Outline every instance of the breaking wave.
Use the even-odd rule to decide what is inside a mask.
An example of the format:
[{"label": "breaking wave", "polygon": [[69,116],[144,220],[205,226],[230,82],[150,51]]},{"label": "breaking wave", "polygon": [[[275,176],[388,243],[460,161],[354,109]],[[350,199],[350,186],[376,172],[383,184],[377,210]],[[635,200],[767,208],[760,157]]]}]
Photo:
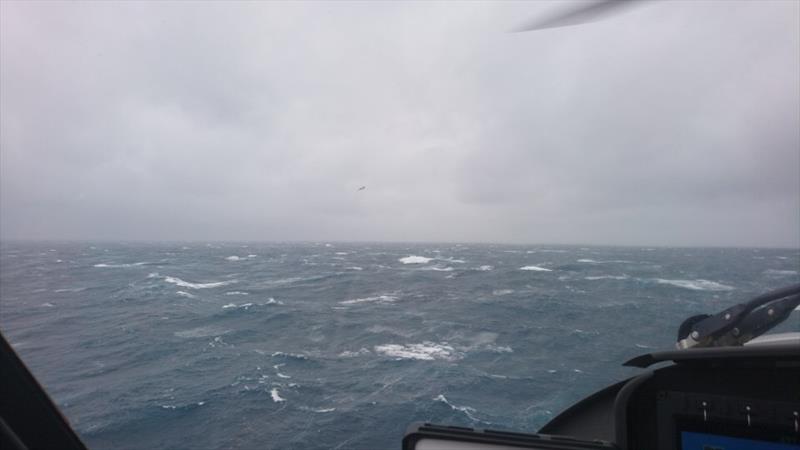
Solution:
[{"label": "breaking wave", "polygon": [[656,283],[665,284],[692,290],[705,291],[727,291],[734,290],[734,287],[712,281],[702,279],[692,280],[683,280],[659,279],[655,279]]},{"label": "breaking wave", "polygon": [[519,268],[519,270],[530,271],[537,271],[550,272],[553,270],[546,268],[544,268],[539,266],[531,265],[527,265],[529,266],[524,266]]},{"label": "breaking wave", "polygon": [[368,297],[352,299],[339,302],[340,304],[347,305],[363,303],[369,303],[373,302],[382,303],[392,303],[398,300],[397,295],[387,294]]},{"label": "breaking wave", "polygon": [[100,268],[125,268],[141,266],[149,264],[148,262],[135,262],[137,263],[114,264],[110,264],[104,263],[94,264],[93,267]]},{"label": "breaking wave", "polygon": [[458,411],[463,413],[473,421],[480,422],[481,420],[475,417],[473,413],[477,412],[474,408],[467,406],[458,406],[453,404],[449,402],[443,394],[440,394],[432,400],[436,401],[441,402],[449,406],[453,410]]},{"label": "breaking wave", "polygon": [[430,262],[434,258],[430,258],[421,256],[412,255],[406,257],[400,258],[399,261],[404,264],[424,264]]},{"label": "breaking wave", "polygon": [[765,276],[766,275],[775,276],[788,276],[797,275],[799,271],[791,270],[784,270],[768,269],[764,271]]},{"label": "breaking wave", "polygon": [[167,276],[163,278],[166,282],[174,284],[183,287],[194,289],[200,289],[213,288],[228,285],[236,282],[236,280],[223,281],[219,282],[197,283],[188,282],[176,277]]},{"label": "breaking wave", "polygon": [[253,303],[246,303],[239,305],[234,304],[236,303],[230,303],[223,306],[222,305],[222,309],[238,308],[242,308],[246,310],[253,306]]},{"label": "breaking wave", "polygon": [[426,341],[421,343],[404,345],[396,344],[387,344],[374,347],[375,352],[381,354],[398,359],[431,360],[441,359],[450,361],[459,359],[464,356],[456,351],[453,347],[446,343],[435,343]]},{"label": "breaking wave", "polygon": [[351,358],[371,354],[370,350],[367,349],[362,347],[362,348],[357,351],[345,351],[341,352],[338,356],[341,358]]},{"label": "breaking wave", "polygon": [[281,402],[285,402],[286,400],[280,396],[277,388],[273,388],[270,392],[272,400],[277,403]]}]

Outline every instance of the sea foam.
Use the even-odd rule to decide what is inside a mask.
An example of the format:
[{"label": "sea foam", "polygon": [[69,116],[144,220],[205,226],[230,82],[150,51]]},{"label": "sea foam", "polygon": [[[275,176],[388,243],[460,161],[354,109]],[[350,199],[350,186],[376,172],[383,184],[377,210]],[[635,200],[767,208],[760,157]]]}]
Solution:
[{"label": "sea foam", "polygon": [[712,281],[702,279],[692,280],[684,280],[676,279],[678,280],[666,279],[655,279],[656,283],[665,284],[692,290],[705,291],[729,291],[735,289],[734,287]]},{"label": "sea foam", "polygon": [[147,262],[137,262],[135,263],[113,264],[102,263],[96,264],[92,267],[101,268],[125,268],[141,266],[148,264]]},{"label": "sea foam", "polygon": [[176,277],[167,276],[163,279],[169,283],[175,284],[179,286],[194,289],[200,289],[213,288],[228,285],[236,282],[236,280],[223,281],[219,282],[197,283],[188,282]]},{"label": "sea foam", "polygon": [[426,257],[421,256],[413,255],[401,258],[400,257],[399,261],[404,264],[424,264],[429,262],[434,259]]},{"label": "sea foam", "polygon": [[553,270],[546,268],[545,268],[538,266],[532,265],[528,265],[530,266],[524,266],[519,269],[519,270],[528,271],[537,271],[550,272]]},{"label": "sea foam", "polygon": [[395,302],[399,298],[395,295],[389,294],[382,294],[382,295],[360,298],[352,299],[339,302],[341,304],[345,305],[376,302],[379,303],[391,303]]},{"label": "sea foam", "polygon": [[618,275],[620,276],[612,275],[602,275],[600,276],[588,276],[583,279],[588,280],[604,280],[608,279],[615,280],[624,280],[630,278],[626,275]]},{"label": "sea foam", "polygon": [[273,401],[277,403],[280,402],[285,402],[286,400],[280,396],[277,388],[273,388],[270,392]]},{"label": "sea foam", "polygon": [[774,276],[788,276],[797,275],[799,271],[791,270],[783,270],[771,269],[767,269],[764,273],[765,275]]},{"label": "sea foam", "polygon": [[446,397],[442,393],[433,399],[435,401],[441,402],[447,405],[452,409],[456,411],[459,411],[463,413],[473,421],[481,421],[472,414],[476,412],[474,408],[467,406],[458,406],[453,404],[448,401]]},{"label": "sea foam", "polygon": [[456,351],[453,347],[446,343],[435,343],[426,341],[421,343],[404,345],[392,344],[379,345],[374,347],[375,352],[399,359],[432,360],[440,359],[445,360],[454,360],[459,359],[463,356]]}]

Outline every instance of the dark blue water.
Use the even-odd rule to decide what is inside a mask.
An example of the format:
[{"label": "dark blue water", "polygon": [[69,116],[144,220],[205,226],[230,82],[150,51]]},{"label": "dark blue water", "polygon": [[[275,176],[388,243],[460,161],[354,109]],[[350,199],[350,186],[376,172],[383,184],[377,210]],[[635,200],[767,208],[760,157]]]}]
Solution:
[{"label": "dark blue water", "polygon": [[[797,250],[602,248],[430,244],[210,244],[6,243],[0,249],[0,328],[48,390],[87,444],[94,449],[338,448],[357,449],[398,448],[405,427],[413,420],[532,432],[577,399],[634,372],[619,365],[637,354],[673,346],[677,326],[687,315],[716,311],[773,288],[800,282],[800,254]],[[780,330],[800,330],[797,312]]]}]

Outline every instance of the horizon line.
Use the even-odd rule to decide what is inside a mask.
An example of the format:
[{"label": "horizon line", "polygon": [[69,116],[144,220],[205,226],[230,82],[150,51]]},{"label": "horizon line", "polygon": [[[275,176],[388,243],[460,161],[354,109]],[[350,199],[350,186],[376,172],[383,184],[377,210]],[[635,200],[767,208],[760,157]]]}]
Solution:
[{"label": "horizon line", "polygon": [[430,245],[487,245],[510,246],[541,247],[551,246],[556,247],[599,247],[677,249],[752,249],[783,250],[800,250],[800,246],[754,245],[726,245],[712,244],[694,245],[680,244],[676,245],[662,244],[603,244],[581,243],[507,242],[477,241],[448,241],[426,240],[353,240],[323,239],[256,239],[252,240],[242,239],[154,239],[130,238],[126,239],[98,238],[93,239],[81,238],[4,238],[0,237],[0,244],[13,242],[36,243],[112,243],[171,244],[199,243],[206,244],[214,243],[227,244],[283,244],[287,243],[306,244],[394,244],[401,245],[405,244]]}]

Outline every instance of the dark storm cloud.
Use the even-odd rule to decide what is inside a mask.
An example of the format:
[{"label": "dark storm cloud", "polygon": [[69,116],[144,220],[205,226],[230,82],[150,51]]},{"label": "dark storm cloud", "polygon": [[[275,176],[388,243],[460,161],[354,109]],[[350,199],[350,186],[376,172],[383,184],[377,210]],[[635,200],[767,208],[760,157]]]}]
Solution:
[{"label": "dark storm cloud", "polygon": [[527,33],[505,33],[526,18],[547,11],[551,4],[352,3],[2,3],[0,18],[0,172],[2,238],[443,240],[671,245],[800,245],[800,16],[797,2],[657,2],[593,24]]}]

